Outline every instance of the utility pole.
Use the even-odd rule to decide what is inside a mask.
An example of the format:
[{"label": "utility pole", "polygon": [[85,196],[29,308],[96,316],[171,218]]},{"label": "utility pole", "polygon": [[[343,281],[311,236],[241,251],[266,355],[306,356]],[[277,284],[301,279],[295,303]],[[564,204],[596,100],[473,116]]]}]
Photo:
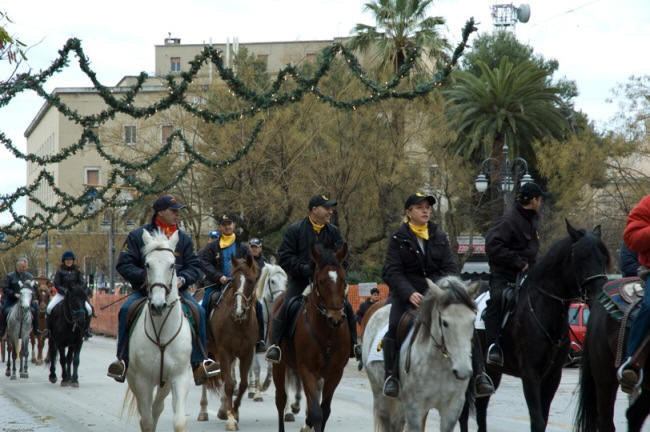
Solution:
[{"label": "utility pole", "polygon": [[114,263],[115,251],[114,239],[115,231],[115,224],[114,213],[112,209],[107,210],[109,218],[109,222],[110,226],[108,232],[108,243],[109,265],[109,274],[110,292],[114,294],[115,282],[115,267]]},{"label": "utility pole", "polygon": [[49,234],[46,230],[45,237],[45,275],[46,279],[49,279]]}]

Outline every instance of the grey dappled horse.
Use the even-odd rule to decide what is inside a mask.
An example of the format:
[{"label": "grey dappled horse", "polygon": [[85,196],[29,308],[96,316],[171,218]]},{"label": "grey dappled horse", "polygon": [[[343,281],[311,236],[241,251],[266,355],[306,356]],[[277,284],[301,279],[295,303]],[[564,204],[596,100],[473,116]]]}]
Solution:
[{"label": "grey dappled horse", "polygon": [[28,372],[29,338],[32,328],[32,320],[31,305],[33,293],[32,289],[33,281],[29,284],[21,284],[20,296],[17,302],[9,308],[7,323],[7,367],[5,375],[10,376],[12,380],[16,380],[16,361],[19,359],[20,364],[19,369],[20,378],[28,378]]}]

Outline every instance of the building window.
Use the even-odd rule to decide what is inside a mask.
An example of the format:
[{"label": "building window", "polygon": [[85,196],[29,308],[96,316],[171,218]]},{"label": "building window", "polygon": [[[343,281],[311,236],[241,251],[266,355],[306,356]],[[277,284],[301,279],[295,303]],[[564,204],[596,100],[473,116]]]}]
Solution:
[{"label": "building window", "polygon": [[170,60],[170,71],[173,72],[180,72],[181,70],[181,66],[180,57],[171,57]]},{"label": "building window", "polygon": [[127,144],[135,144],[136,142],[136,126],[124,126],[124,143]]},{"label": "building window", "polygon": [[163,125],[161,128],[161,141],[163,145],[166,144],[167,141],[173,132],[173,126],[171,125]]},{"label": "building window", "polygon": [[257,60],[264,62],[265,65],[268,65],[268,55],[266,54],[258,54],[257,56]]},{"label": "building window", "polygon": [[84,184],[88,186],[96,186],[100,185],[100,175],[99,177],[100,172],[99,168],[85,168],[84,171]]}]

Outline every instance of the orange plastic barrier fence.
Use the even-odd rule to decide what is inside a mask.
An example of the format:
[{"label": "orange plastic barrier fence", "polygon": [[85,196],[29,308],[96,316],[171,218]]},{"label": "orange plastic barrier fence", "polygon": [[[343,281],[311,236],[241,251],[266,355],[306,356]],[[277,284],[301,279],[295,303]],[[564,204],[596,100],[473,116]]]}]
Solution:
[{"label": "orange plastic barrier fence", "polygon": [[[120,299],[125,294],[109,294],[101,292],[96,292],[91,299],[95,312],[96,316],[91,322],[91,328],[94,334],[116,337],[118,328],[118,313],[123,301],[120,301],[102,310],[102,307],[106,306]],[[359,289],[358,285],[350,285],[348,289],[348,293],[347,297],[356,313],[361,303],[363,303],[367,297],[359,297]],[[388,295],[388,286],[383,284],[378,284],[378,288],[380,292],[380,300],[385,300]]]}]

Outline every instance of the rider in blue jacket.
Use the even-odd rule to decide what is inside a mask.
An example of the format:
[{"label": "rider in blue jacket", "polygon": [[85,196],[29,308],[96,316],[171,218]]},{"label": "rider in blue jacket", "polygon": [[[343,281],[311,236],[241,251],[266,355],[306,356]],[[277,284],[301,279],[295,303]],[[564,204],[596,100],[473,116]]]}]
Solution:
[{"label": "rider in blue jacket", "polygon": [[187,291],[187,288],[198,280],[200,276],[199,261],[195,253],[191,237],[177,226],[180,221],[180,209],[185,208],[171,195],[163,195],[153,203],[154,214],[150,223],[134,230],[128,236],[119,257],[116,269],[131,285],[134,291],[122,306],[119,312],[119,322],[117,359],[109,366],[108,375],[120,382],[124,382],[128,363],[128,332],[126,320],[129,306],[136,300],[147,296],[146,286],[145,258],[142,254],[143,243],[142,236],[144,229],[152,233],[158,229],[169,237],[178,230],[179,239],[175,249],[176,261],[176,270],[181,298],[186,302],[192,302],[199,311],[200,319],[198,330],[198,341],[194,337],[191,358],[195,383],[200,386],[210,377],[219,373],[219,368],[217,363],[207,357],[204,350],[205,344],[205,311]]}]

